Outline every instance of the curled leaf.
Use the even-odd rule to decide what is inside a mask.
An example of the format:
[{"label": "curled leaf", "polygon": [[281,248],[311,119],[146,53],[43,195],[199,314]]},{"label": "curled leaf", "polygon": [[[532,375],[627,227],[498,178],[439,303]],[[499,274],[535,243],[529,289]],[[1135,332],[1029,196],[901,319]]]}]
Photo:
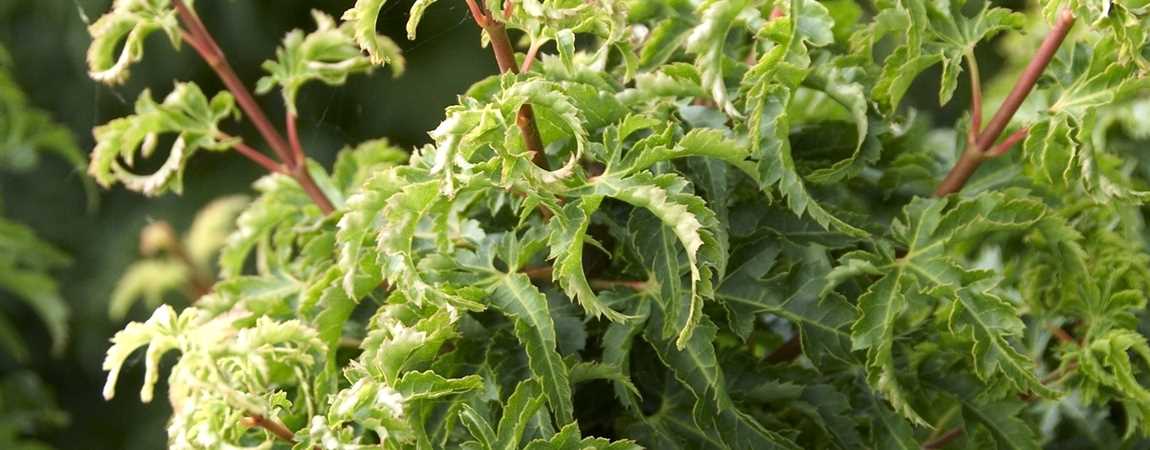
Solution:
[{"label": "curled leaf", "polygon": [[[233,142],[223,138],[217,124],[225,118],[237,114],[232,96],[227,93],[219,93],[209,101],[198,87],[191,83],[178,83],[161,104],[154,101],[149,90],[145,90],[136,102],[134,115],[117,119],[95,128],[93,133],[96,141],[88,171],[102,186],[108,187],[118,181],[130,189],[149,195],[158,195],[169,190],[179,193],[182,188],[182,174],[188,160],[198,149],[221,150],[229,148]],[[165,163],[152,174],[140,175],[129,170],[138,156],[146,158],[154,154],[163,134],[176,134]]]}]

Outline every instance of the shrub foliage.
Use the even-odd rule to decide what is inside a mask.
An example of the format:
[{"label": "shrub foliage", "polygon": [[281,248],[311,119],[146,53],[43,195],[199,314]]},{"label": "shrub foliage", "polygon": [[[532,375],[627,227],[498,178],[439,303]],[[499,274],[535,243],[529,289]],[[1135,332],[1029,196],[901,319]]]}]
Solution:
[{"label": "shrub foliage", "polygon": [[[1142,332],[1150,272],[1141,204],[1149,195],[1144,151],[1147,135],[1148,7],[1138,1],[1048,0],[1025,11],[963,0],[706,0],[542,0],[465,2],[502,72],[473,84],[429,134],[430,143],[407,153],[381,139],[351,145],[330,170],[307,158],[296,133],[296,92],[313,81],[334,86],[383,66],[402,73],[404,58],[392,38],[376,33],[384,0],[358,0],[339,18],[315,11],[315,29],[288,32],[255,92],[283,94],[282,127],[259,107],[188,0],[119,0],[91,27],[90,76],[104,83],[124,82],[153,32],[204,58],[228,89],[217,93],[178,81],[162,95],[142,92],[132,115],[98,126],[89,172],[103,186],[118,184],[151,196],[181,190],[183,171],[198,151],[234,151],[267,169],[250,204],[234,198],[207,216],[209,230],[180,240],[168,228],[159,243],[173,256],[137,264],[117,295],[117,316],[139,296],[155,302],[176,285],[196,282],[191,307],[164,306],[115,335],[105,363],[109,399],[132,353],[144,348],[142,402],[152,400],[165,354],[178,353],[167,377],[171,448],[765,449],[816,448],[1037,448],[1059,438],[1074,446],[1108,448],[1150,434],[1150,345]],[[959,101],[971,112],[955,124],[933,124],[928,110]],[[406,37],[415,39],[421,17],[436,1],[417,0],[410,11]],[[153,173],[140,173],[134,163],[153,154],[168,141],[167,158]],[[979,73],[978,57],[997,50],[1006,57],[993,75]],[[938,87],[937,101],[906,98],[914,82]],[[263,142],[244,142],[233,129],[242,121],[254,126]]]}]

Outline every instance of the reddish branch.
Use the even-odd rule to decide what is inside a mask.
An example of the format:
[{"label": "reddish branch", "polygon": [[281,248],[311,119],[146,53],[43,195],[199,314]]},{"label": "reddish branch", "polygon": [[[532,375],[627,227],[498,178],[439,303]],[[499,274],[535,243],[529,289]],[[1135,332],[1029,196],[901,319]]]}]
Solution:
[{"label": "reddish branch", "polygon": [[[520,73],[515,61],[515,53],[507,33],[505,24],[499,20],[492,14],[474,0],[465,0],[476,24],[484,30],[488,35],[495,58],[501,73]],[[516,119],[516,124],[521,131],[526,149],[531,153],[533,163],[543,168],[547,168],[543,143],[536,124],[535,116],[532,106],[527,103],[520,107]],[[523,64],[524,71],[530,69],[535,55],[530,51]],[[509,15],[515,3],[508,1],[505,6],[505,16]]]},{"label": "reddish branch", "polygon": [[299,165],[306,164],[306,157],[302,148],[298,134],[297,123],[297,116],[289,109],[286,113],[286,119],[285,119],[292,157],[298,166]]},{"label": "reddish branch", "polygon": [[1062,343],[1077,346],[1080,344],[1069,332],[1067,332],[1064,328],[1057,326],[1049,326],[1052,335]]},{"label": "reddish branch", "polygon": [[225,133],[220,133],[219,138],[222,140],[233,140],[236,142],[231,146],[240,153],[270,172],[277,173],[283,172],[285,169],[281,164],[242,142],[239,138],[231,136]]},{"label": "reddish branch", "polygon": [[173,0],[174,5],[184,28],[181,34],[182,40],[192,47],[217,75],[231,93],[244,114],[256,128],[264,140],[280,159],[281,163],[277,163],[248,146],[238,143],[234,147],[243,155],[271,172],[282,173],[295,179],[309,196],[325,214],[333,212],[334,208],[330,201],[317,186],[306,169],[306,159],[299,145],[295,130],[294,116],[289,111],[288,128],[293,140],[290,145],[272,123],[246,87],[236,74],[228,62],[225,55],[197,15],[181,0]]},{"label": "reddish branch", "polygon": [[1007,138],[1001,145],[994,145],[1034,86],[1036,82],[1051,61],[1073,25],[1075,18],[1069,10],[1063,10],[1033,58],[1023,72],[999,109],[987,124],[985,129],[979,131],[981,119],[981,92],[977,72],[977,66],[972,55],[968,55],[968,61],[971,65],[973,98],[971,133],[967,147],[955,165],[935,191],[935,196],[941,197],[959,191],[984,160],[1004,155],[1008,149],[1022,139],[1027,133],[1026,127]]},{"label": "reddish branch", "polygon": [[954,428],[944,433],[937,438],[927,442],[922,445],[922,448],[928,450],[932,450],[944,448],[948,444],[959,437],[963,434],[963,428]]},{"label": "reddish branch", "polygon": [[261,415],[255,414],[247,417],[245,421],[247,426],[254,427],[260,427],[270,432],[281,440],[294,444],[294,433],[281,423],[272,419],[267,418]]},{"label": "reddish branch", "polygon": [[793,336],[765,357],[765,361],[770,364],[776,364],[793,360],[802,354],[802,348],[800,335],[796,332]]},{"label": "reddish branch", "polygon": [[[618,280],[596,279],[587,280],[594,290],[608,290],[618,287],[622,287],[640,291],[647,289],[649,287],[649,283],[645,281],[635,280]],[[520,271],[533,280],[549,282],[553,279],[554,268],[551,266],[541,266],[537,267],[525,268]]]}]

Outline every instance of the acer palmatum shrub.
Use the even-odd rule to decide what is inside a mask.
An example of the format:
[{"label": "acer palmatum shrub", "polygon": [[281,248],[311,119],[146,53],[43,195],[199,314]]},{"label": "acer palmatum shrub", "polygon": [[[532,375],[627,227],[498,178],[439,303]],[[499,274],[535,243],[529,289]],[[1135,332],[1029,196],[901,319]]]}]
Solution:
[{"label": "acer palmatum shrub", "polygon": [[[398,76],[404,67],[398,45],[376,31],[384,0],[359,0],[338,19],[316,11],[314,30],[288,32],[253,91],[282,96],[284,113],[269,114],[260,107],[188,0],[120,0],[91,26],[90,75],[103,83],[123,83],[152,33],[202,57],[228,89],[211,93],[183,81],[140,94],[135,114],[98,126],[89,172],[105,187],[117,183],[151,196],[180,191],[184,168],[198,151],[236,152],[268,170],[251,203],[232,198],[213,218],[217,230],[236,226],[226,240],[183,238],[161,225],[146,233],[169,273],[141,268],[118,291],[119,314],[138,298],[186,283],[193,304],[181,310],[165,305],[117,334],[105,362],[109,399],[125,361],[145,347],[141,401],[152,401],[164,354],[177,353],[166,383],[173,412],[167,433],[171,448],[767,449],[772,448],[1109,448],[1134,444],[1150,430],[1150,348],[1142,331],[1150,270],[1142,210],[1146,189],[1148,26],[1145,3],[1054,0],[1016,12],[994,4],[911,0],[674,1],[544,0],[464,2],[502,72],[474,84],[429,135],[433,143],[408,151],[381,140],[350,144],[330,170],[308,159],[297,135],[295,93],[313,80],[334,86],[385,66]],[[937,105],[949,105],[962,84],[969,112],[956,124],[936,124],[903,101],[913,82],[938,85]],[[160,149],[167,160],[153,173],[141,174],[132,164]],[[409,11],[408,40],[433,0],[417,0]],[[263,141],[244,142],[236,129],[253,125]],[[979,55],[998,61],[993,73],[979,73]]]}]

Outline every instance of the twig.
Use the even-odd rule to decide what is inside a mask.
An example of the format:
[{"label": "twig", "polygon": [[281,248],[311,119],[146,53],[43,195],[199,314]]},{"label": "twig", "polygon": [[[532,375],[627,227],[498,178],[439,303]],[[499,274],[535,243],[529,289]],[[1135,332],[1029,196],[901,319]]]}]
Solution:
[{"label": "twig", "polygon": [[303,163],[291,169],[290,175],[299,183],[301,187],[325,215],[333,212],[335,208],[328,198],[317,185],[311,176],[306,163]]},{"label": "twig", "polygon": [[[635,280],[618,280],[596,279],[589,279],[588,281],[592,288],[598,290],[607,290],[619,287],[624,287],[639,291],[645,290],[650,286],[647,281]],[[553,279],[554,270],[553,266],[539,266],[537,267],[524,268],[519,272],[526,275],[533,280],[549,282]]]},{"label": "twig", "polygon": [[[488,35],[497,64],[501,73],[519,73],[519,69],[515,62],[514,50],[507,33],[505,25],[494,17],[474,0],[466,0],[467,5],[476,24],[482,28]],[[516,119],[516,124],[520,129],[526,149],[532,154],[532,162],[536,165],[546,169],[547,165],[542,140],[537,127],[534,112],[530,104],[525,104],[520,107]],[[513,4],[509,2],[505,14]],[[523,63],[529,68],[529,59]]]},{"label": "twig", "polygon": [[1061,342],[1065,344],[1070,344],[1075,346],[1079,346],[1079,342],[1063,328],[1058,326],[1050,325],[1049,328],[1053,335]]},{"label": "twig", "polygon": [[650,286],[648,282],[635,280],[617,280],[595,279],[590,279],[588,281],[593,290],[608,290],[620,287],[628,288],[637,291],[645,291]]},{"label": "twig", "polygon": [[1073,13],[1067,9],[1063,9],[1059,14],[1058,19],[1041,45],[1034,57],[1025,69],[1017,82],[996,113],[988,123],[986,129],[980,134],[976,144],[981,149],[989,148],[1006,127],[1023,102],[1029,94],[1036,82],[1055,55],[1071,28],[1075,20]]},{"label": "twig", "polygon": [[258,414],[254,414],[247,417],[245,425],[252,427],[260,427],[270,432],[280,439],[289,443],[294,444],[294,433],[281,423],[273,419],[270,419]]},{"label": "twig", "polygon": [[770,364],[776,364],[793,360],[802,354],[801,338],[799,334],[795,333],[791,338],[786,341],[766,357],[765,361]]},{"label": "twig", "polygon": [[297,117],[289,109],[286,113],[286,117],[285,119],[293,161],[293,166],[298,166],[306,164],[306,156],[305,156],[299,139],[297,125]]},{"label": "twig", "polygon": [[[228,63],[225,55],[197,15],[181,0],[173,0],[173,4],[176,9],[184,29],[181,33],[182,40],[190,45],[213,70],[232,94],[240,108],[279,158],[287,170],[276,170],[272,172],[284,173],[294,178],[324,213],[328,214],[335,210],[333,205],[317,186],[307,171],[302,148],[295,152],[275,127]],[[254,156],[259,153],[249,147],[242,149],[237,146],[238,151],[271,171],[268,158]]]},{"label": "twig", "polygon": [[525,73],[530,71],[537,56],[537,54],[541,47],[536,42],[532,42],[529,47],[525,55],[524,60],[520,69],[520,73]]},{"label": "twig", "polygon": [[[968,145],[956,164],[936,189],[935,196],[942,197],[961,190],[969,178],[987,157],[1005,153],[1012,143],[1004,148],[998,147],[992,148],[1034,86],[1036,82],[1053,58],[1073,25],[1075,18],[1069,10],[1064,10],[1059,13],[1058,18],[1049,33],[1044,39],[1034,58],[1029,63],[1000,107],[984,129],[973,140],[972,145]],[[1016,136],[1015,143],[1022,138]],[[981,117],[980,104],[978,113]]]},{"label": "twig", "polygon": [[224,140],[235,140],[235,143],[231,146],[241,154],[272,173],[284,173],[285,169],[282,165],[251,147],[245,144],[237,138],[220,132],[220,138]]},{"label": "twig", "polygon": [[181,21],[187,30],[183,35],[185,41],[193,47],[215,72],[235,98],[241,109],[280,158],[286,162],[291,160],[288,146],[238,77],[227,61],[225,56],[195,13],[190,10],[182,0],[174,0],[173,3],[177,10]]},{"label": "twig", "polygon": [[944,448],[945,446],[959,437],[963,434],[963,428],[957,427],[946,432],[937,438],[927,442],[922,445],[922,448],[928,450],[934,450]]},{"label": "twig", "polygon": [[520,272],[535,280],[550,281],[553,277],[553,272],[554,270],[552,266],[540,266],[538,267],[525,268]]},{"label": "twig", "polygon": [[1010,135],[1000,143],[986,151],[985,155],[987,159],[996,158],[1005,155],[1014,145],[1026,138],[1029,132],[1029,127],[1023,127]]}]

